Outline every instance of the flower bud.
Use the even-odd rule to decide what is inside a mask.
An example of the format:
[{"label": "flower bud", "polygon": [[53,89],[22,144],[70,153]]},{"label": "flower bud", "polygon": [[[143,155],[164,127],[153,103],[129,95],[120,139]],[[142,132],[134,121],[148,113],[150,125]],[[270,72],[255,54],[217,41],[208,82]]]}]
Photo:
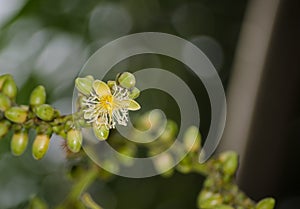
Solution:
[{"label": "flower bud", "polygon": [[157,172],[162,173],[164,173],[168,171],[173,168],[175,164],[172,156],[168,153],[161,153],[161,154],[154,158],[153,164],[154,162],[154,167],[156,168]]},{"label": "flower bud", "polygon": [[192,151],[192,152],[196,152],[200,150],[201,144],[201,136],[197,127],[195,126],[190,126],[185,132],[183,138],[183,142],[185,146],[186,149]]},{"label": "flower bud", "polygon": [[92,87],[94,79],[92,76],[87,76],[83,78],[76,78],[75,83],[75,85],[78,91],[83,94],[85,95],[89,95],[92,90]]},{"label": "flower bud", "polygon": [[129,98],[134,99],[136,99],[140,94],[140,90],[138,88],[134,87],[133,88],[130,93],[129,96]]},{"label": "flower bud", "polygon": [[170,120],[168,120],[164,131],[160,137],[161,140],[165,141],[169,141],[174,139],[177,133],[178,129],[177,125],[174,121]]},{"label": "flower bud", "polygon": [[27,114],[28,114],[26,110],[20,107],[13,107],[9,108],[9,109],[5,111],[5,117],[11,121],[15,123],[23,123],[25,122],[27,118]]},{"label": "flower bud", "polygon": [[215,208],[220,205],[222,204],[222,198],[220,194],[213,193],[209,191],[205,190],[204,190],[199,194],[198,199],[198,207],[201,208],[209,209],[210,208]]},{"label": "flower bud", "polygon": [[232,206],[228,205],[221,204],[223,205],[219,205],[215,207],[213,208],[215,209],[234,209]]},{"label": "flower bud", "polygon": [[2,88],[4,83],[8,78],[12,79],[12,76],[9,74],[3,74],[5,75],[1,75],[0,78],[0,91]]},{"label": "flower bud", "polygon": [[45,121],[49,121],[53,120],[54,116],[55,116],[54,114],[55,112],[53,107],[47,104],[44,104],[37,106],[35,110],[36,115],[41,119]]},{"label": "flower bud", "polygon": [[62,126],[53,126],[52,129],[53,132],[57,134],[62,130]]},{"label": "flower bud", "polygon": [[188,173],[192,171],[193,167],[193,163],[191,158],[190,155],[186,155],[185,158],[183,158],[177,166],[176,169],[182,173]]},{"label": "flower bud", "polygon": [[34,141],[32,148],[32,153],[33,157],[37,160],[42,159],[46,153],[48,149],[50,141],[50,137],[48,135],[42,134],[38,134],[40,135],[37,135]]},{"label": "flower bud", "polygon": [[131,144],[127,144],[127,145],[121,147],[117,150],[120,155],[117,155],[118,160],[124,165],[127,166],[132,166],[134,162],[134,158],[133,157],[137,150],[135,145]]},{"label": "flower bud", "polygon": [[75,153],[79,152],[81,147],[82,141],[82,135],[81,131],[72,129],[68,131],[67,136],[67,145],[70,151],[73,151],[71,152]]},{"label": "flower bud", "polygon": [[272,198],[265,198],[263,199],[256,204],[255,209],[273,209],[275,206],[275,200]]},{"label": "flower bud", "polygon": [[4,137],[8,132],[9,130],[10,125],[9,121],[3,120],[1,121],[0,122],[0,138]]},{"label": "flower bud", "polygon": [[17,87],[15,83],[15,82],[12,77],[8,77],[5,81],[2,88],[2,92],[11,99],[15,99],[15,98],[17,94]]},{"label": "flower bud", "polygon": [[100,126],[100,127],[95,124],[93,124],[93,130],[94,134],[98,139],[102,141],[102,140],[106,140],[108,138],[109,134],[109,129],[104,126],[105,125]]},{"label": "flower bud", "polygon": [[3,112],[7,110],[11,105],[11,101],[7,96],[2,93],[0,93],[0,111],[4,111]]},{"label": "flower bud", "polygon": [[119,85],[125,88],[131,89],[130,88],[134,87],[136,82],[135,77],[132,73],[126,72],[124,72],[120,74],[117,77],[117,81]]},{"label": "flower bud", "polygon": [[116,84],[116,81],[109,80],[108,82],[107,80],[107,85],[110,86],[108,87],[112,89]]},{"label": "flower bud", "polygon": [[222,168],[224,173],[231,176],[231,175],[235,174],[236,171],[238,166],[238,157],[237,153],[236,153],[232,151],[226,151],[228,152],[221,153],[219,157],[220,160],[223,165]]},{"label": "flower bud", "polygon": [[11,141],[11,148],[12,154],[16,155],[14,156],[19,156],[23,154],[27,147],[28,141],[28,133],[26,131],[22,131],[14,134]]},{"label": "flower bud", "polygon": [[30,105],[41,105],[45,103],[46,101],[46,92],[44,86],[40,85],[38,86],[31,92],[30,99]]}]

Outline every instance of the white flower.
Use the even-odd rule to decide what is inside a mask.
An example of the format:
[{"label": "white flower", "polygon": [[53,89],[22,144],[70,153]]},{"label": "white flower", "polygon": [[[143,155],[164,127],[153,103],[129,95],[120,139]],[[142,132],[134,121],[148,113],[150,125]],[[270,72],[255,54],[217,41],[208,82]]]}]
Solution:
[{"label": "white flower", "polygon": [[101,126],[105,126],[108,130],[114,128],[116,124],[126,126],[128,121],[128,110],[136,110],[140,109],[140,105],[135,101],[129,98],[129,90],[116,85],[112,87],[112,91],[106,83],[99,80],[95,80],[92,86],[92,90],[86,99],[85,97],[83,104],[84,106],[84,118],[88,123],[92,123],[100,129]]}]

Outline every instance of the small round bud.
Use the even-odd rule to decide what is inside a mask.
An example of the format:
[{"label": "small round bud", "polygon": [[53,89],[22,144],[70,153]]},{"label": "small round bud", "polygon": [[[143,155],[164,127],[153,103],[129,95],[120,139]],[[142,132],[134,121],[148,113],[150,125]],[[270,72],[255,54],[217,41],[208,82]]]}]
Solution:
[{"label": "small round bud", "polygon": [[0,138],[4,137],[8,132],[9,131],[10,123],[7,121],[6,120],[2,120],[1,122],[0,120]]},{"label": "small round bud", "polygon": [[198,199],[198,207],[201,208],[215,208],[219,205],[221,205],[223,200],[222,201],[222,196],[220,194],[209,192],[211,191],[204,190],[199,194]]},{"label": "small round bud", "polygon": [[53,132],[57,134],[62,130],[62,126],[53,126],[52,129]]},{"label": "small round bud", "polygon": [[0,93],[0,111],[4,111],[3,112],[10,108],[11,104],[11,100],[5,95],[2,93]]},{"label": "small round bud", "polygon": [[30,105],[41,105],[45,103],[46,101],[46,92],[44,86],[40,85],[38,86],[31,92],[30,99]]},{"label": "small round bud", "polygon": [[38,106],[37,106],[35,110],[36,115],[41,119],[45,121],[49,121],[53,120],[54,116],[55,116],[55,112],[53,107],[47,104],[43,104]]},{"label": "small round bud", "polygon": [[70,151],[73,151],[71,152],[75,153],[79,152],[81,147],[82,141],[82,135],[81,131],[72,129],[68,131],[67,136],[67,145]]},{"label": "small round bud", "polygon": [[48,135],[42,134],[38,134],[40,135],[37,135],[34,141],[32,148],[32,153],[33,157],[37,160],[42,159],[46,153],[48,149],[50,141],[50,137]]},{"label": "small round bud", "polygon": [[177,166],[176,169],[182,173],[188,173],[192,171],[193,167],[193,163],[190,156],[188,155],[186,156],[185,156]]},{"label": "small round bud", "polygon": [[108,82],[107,80],[107,84],[111,90],[116,84],[116,81],[109,80]]},{"label": "small round bud", "polygon": [[130,93],[129,96],[129,98],[134,99],[136,99],[140,94],[140,90],[138,88],[134,87],[133,88]]},{"label": "small round bud", "polygon": [[197,127],[195,126],[190,126],[185,132],[183,137],[183,141],[186,149],[192,151],[192,152],[196,152],[200,150],[201,142],[201,136]]},{"label": "small round bud", "polygon": [[76,78],[75,83],[75,85],[78,91],[83,94],[85,95],[89,95],[92,90],[92,87],[94,79],[92,76],[87,76],[83,78]]},{"label": "small round bud", "polygon": [[177,133],[178,129],[177,125],[174,121],[170,120],[168,120],[164,131],[160,137],[161,140],[165,141],[169,141],[174,139]]},{"label": "small round bud", "polygon": [[173,158],[169,153],[161,153],[160,155],[155,158],[154,159],[153,164],[154,162],[154,167],[156,168],[157,172],[162,173],[164,173],[170,170],[175,166]]},{"label": "small round bud", "polygon": [[220,160],[223,165],[222,168],[224,173],[231,176],[231,175],[235,174],[236,171],[238,167],[238,156],[236,152],[230,151],[226,151],[228,152],[221,153],[219,157]]},{"label": "small round bud", "polygon": [[110,129],[106,128],[107,127],[103,125],[99,127],[98,126],[94,124],[93,126],[93,130],[94,134],[98,139],[102,141],[102,140],[106,140],[108,138],[109,134],[109,130]]},{"label": "small round bud", "polygon": [[275,200],[272,198],[265,198],[263,199],[256,204],[255,209],[273,209],[275,206]]},{"label": "small round bud", "polygon": [[15,82],[12,77],[8,77],[5,81],[2,88],[2,92],[11,99],[15,99],[15,98],[17,94],[17,87],[15,83]]},{"label": "small round bud", "polygon": [[14,156],[19,156],[23,154],[27,147],[28,141],[28,133],[26,131],[22,131],[14,134],[11,141],[11,148],[12,154],[16,155]]},{"label": "small round bud", "polygon": [[20,107],[13,107],[9,108],[9,109],[5,111],[5,117],[11,121],[15,123],[23,123],[25,122],[27,118],[27,114],[28,114],[26,110],[24,108]]},{"label": "small round bud", "polygon": [[5,75],[1,75],[0,78],[0,91],[2,88],[4,83],[8,78],[12,79],[12,76],[8,74],[3,74]]},{"label": "small round bud", "polygon": [[117,77],[117,81],[119,85],[125,88],[128,88],[129,89],[134,87],[136,82],[135,77],[132,73],[126,72],[124,72],[120,74]]},{"label": "small round bud", "polygon": [[130,166],[134,163],[134,159],[133,157],[135,154],[137,150],[137,147],[133,144],[125,144],[127,145],[122,146],[117,150],[120,155],[118,155],[118,158],[123,165]]}]

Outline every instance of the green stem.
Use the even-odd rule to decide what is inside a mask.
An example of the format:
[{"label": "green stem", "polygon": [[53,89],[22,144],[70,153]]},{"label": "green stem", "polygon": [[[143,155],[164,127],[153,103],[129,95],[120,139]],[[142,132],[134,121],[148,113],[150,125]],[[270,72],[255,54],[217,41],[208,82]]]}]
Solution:
[{"label": "green stem", "polygon": [[84,193],[82,196],[82,201],[85,206],[91,209],[104,209],[96,203],[88,193]]},{"label": "green stem", "polygon": [[72,199],[76,199],[80,198],[82,192],[86,190],[94,181],[97,178],[98,170],[94,165],[93,168],[86,172],[82,178],[74,185],[70,194],[70,198]]},{"label": "green stem", "polygon": [[77,203],[80,202],[80,198],[83,192],[86,191],[89,186],[94,182],[97,177],[99,173],[98,167],[94,166],[92,166],[91,169],[87,170],[84,174],[76,183],[72,188],[71,191],[63,203],[56,207],[56,209],[63,209],[73,207],[74,205],[79,206],[77,205],[81,203]]}]

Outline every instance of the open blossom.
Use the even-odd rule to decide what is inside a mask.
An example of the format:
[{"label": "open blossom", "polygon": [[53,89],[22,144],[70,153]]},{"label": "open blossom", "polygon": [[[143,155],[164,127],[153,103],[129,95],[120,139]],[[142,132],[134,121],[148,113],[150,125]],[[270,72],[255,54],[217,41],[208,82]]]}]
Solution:
[{"label": "open blossom", "polygon": [[115,124],[126,126],[128,121],[128,110],[136,110],[140,109],[140,105],[134,100],[129,98],[129,93],[128,89],[115,85],[110,89],[108,85],[104,82],[99,80],[94,80],[92,86],[92,90],[89,95],[89,96],[84,99],[83,105],[85,106],[84,110],[84,118],[88,123],[92,123],[100,129],[102,125],[109,129],[115,128]]}]

